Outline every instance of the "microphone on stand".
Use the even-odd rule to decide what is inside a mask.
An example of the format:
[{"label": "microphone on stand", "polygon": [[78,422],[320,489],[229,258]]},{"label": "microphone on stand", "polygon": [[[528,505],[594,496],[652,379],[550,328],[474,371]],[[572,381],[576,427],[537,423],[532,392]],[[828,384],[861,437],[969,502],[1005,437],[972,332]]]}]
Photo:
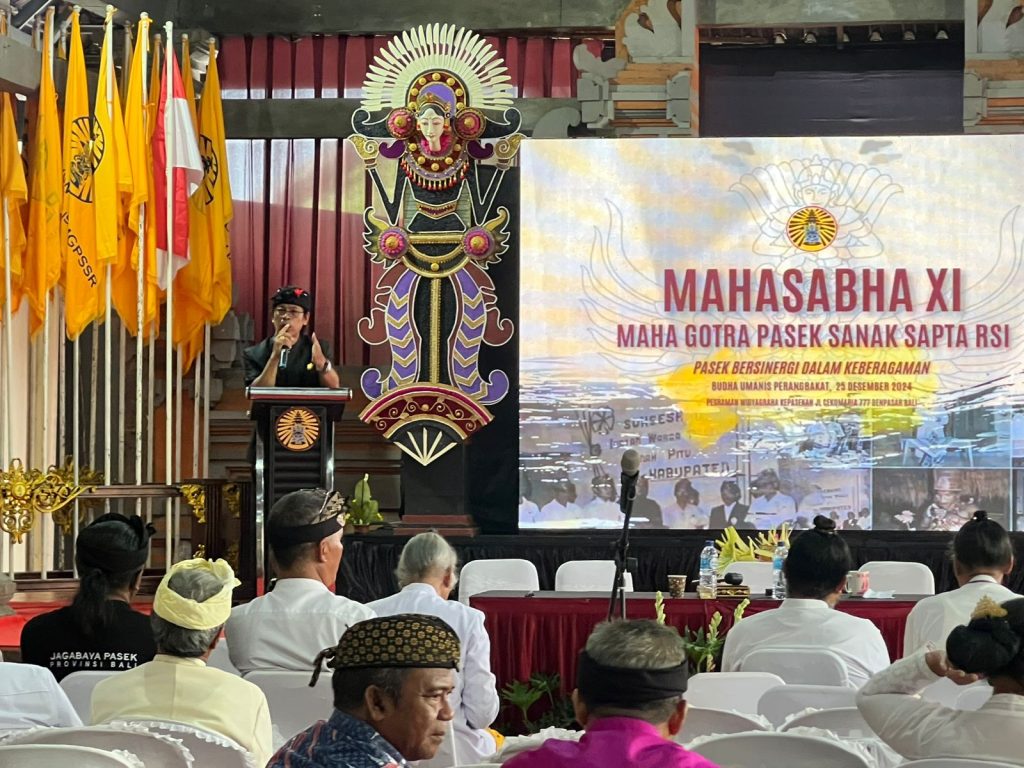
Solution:
[{"label": "microphone on stand", "polygon": [[625,515],[632,512],[632,505],[635,500],[637,483],[639,476],[640,457],[637,451],[632,448],[623,453],[621,460],[620,492],[620,511]]},{"label": "microphone on stand", "polygon": [[625,590],[624,591],[625,575],[628,571],[629,528],[632,510],[636,495],[636,488],[639,477],[640,457],[636,450],[630,449],[623,453],[621,460],[620,491],[620,510],[623,516],[623,528],[617,545],[615,559],[616,567],[607,617],[610,621],[615,615],[617,602],[619,607],[619,617],[626,619]]}]

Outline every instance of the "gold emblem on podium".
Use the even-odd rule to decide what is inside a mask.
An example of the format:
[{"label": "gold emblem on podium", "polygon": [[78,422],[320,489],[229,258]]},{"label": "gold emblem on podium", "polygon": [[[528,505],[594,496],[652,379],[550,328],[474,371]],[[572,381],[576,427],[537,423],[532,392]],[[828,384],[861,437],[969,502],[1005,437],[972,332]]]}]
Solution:
[{"label": "gold emblem on podium", "polygon": [[275,433],[280,444],[286,449],[291,451],[300,452],[308,450],[316,444],[320,431],[319,420],[311,410],[301,407],[297,407],[289,409],[280,415],[275,426]]}]

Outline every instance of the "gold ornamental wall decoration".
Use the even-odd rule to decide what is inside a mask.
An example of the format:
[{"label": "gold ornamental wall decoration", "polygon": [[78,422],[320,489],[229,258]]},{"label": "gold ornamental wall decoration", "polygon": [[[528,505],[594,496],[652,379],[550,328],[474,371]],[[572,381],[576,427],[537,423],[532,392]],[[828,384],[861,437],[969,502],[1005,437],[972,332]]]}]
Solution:
[{"label": "gold ornamental wall decoration", "polygon": [[26,470],[20,459],[12,459],[8,470],[0,469],[0,528],[12,536],[15,542],[20,543],[26,533],[34,529],[36,514],[51,514],[66,533],[72,526],[69,518],[66,525],[57,517],[77,498],[100,480],[102,476],[88,470],[79,473],[79,483],[75,485],[73,469],[69,472],[69,464],[62,467],[51,466],[45,474],[38,469]]},{"label": "gold ornamental wall decoration", "polygon": [[302,407],[294,407],[287,410],[279,416],[275,425],[275,434],[280,444],[287,450],[298,452],[306,451],[310,449],[316,444],[320,431],[319,419],[310,409]]}]

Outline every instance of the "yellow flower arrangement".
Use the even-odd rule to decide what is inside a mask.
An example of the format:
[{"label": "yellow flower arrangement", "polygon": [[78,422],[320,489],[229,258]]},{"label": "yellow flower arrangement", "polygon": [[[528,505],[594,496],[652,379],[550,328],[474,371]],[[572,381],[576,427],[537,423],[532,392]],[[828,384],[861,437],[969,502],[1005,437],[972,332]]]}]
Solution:
[{"label": "yellow flower arrangement", "polygon": [[749,537],[745,540],[741,537],[735,527],[731,526],[725,529],[722,536],[716,543],[719,550],[718,566],[720,572],[724,573],[731,564],[737,562],[772,561],[777,544],[781,541],[789,547],[790,532],[789,525],[785,522],[779,529],[773,528],[767,531],[759,531],[756,538]]}]

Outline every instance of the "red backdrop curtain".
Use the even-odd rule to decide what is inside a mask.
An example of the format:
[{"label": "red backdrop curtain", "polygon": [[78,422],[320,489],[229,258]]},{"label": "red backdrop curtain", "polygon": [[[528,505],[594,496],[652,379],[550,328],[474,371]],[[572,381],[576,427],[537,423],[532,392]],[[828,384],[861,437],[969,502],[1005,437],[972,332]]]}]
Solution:
[{"label": "red backdrop curtain", "polygon": [[[362,252],[362,212],[368,198],[363,165],[342,139],[303,139],[245,140],[228,138],[227,152],[235,209],[231,240],[237,312],[254,316],[256,339],[264,337],[267,324],[266,299],[278,286],[291,283],[309,288],[316,298],[314,325],[319,335],[331,340],[335,359],[343,365],[364,365],[382,362],[383,349],[372,350],[357,337],[356,321],[368,312],[372,285],[380,271]],[[389,37],[319,37],[294,40],[274,37],[231,37],[223,39],[218,59],[224,99],[355,98],[361,96],[361,85],[370,62]],[[572,49],[580,40],[567,38],[517,37],[488,38],[506,61],[518,98],[573,97],[578,73],[572,63]],[[586,41],[595,54],[600,52],[600,41]],[[338,126],[339,136],[347,132],[348,126]]]}]

